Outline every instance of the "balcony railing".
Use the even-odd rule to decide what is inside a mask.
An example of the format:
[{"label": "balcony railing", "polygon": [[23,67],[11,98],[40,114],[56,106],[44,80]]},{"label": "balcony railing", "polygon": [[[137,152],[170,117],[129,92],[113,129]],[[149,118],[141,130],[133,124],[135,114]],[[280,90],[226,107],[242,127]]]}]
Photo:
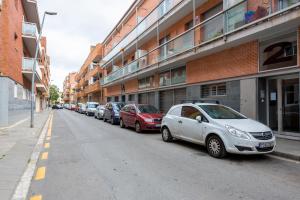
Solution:
[{"label": "balcony railing", "polygon": [[37,28],[36,24],[27,22],[23,22],[22,27],[22,32],[23,36],[27,36],[34,37],[36,38],[38,34]]},{"label": "balcony railing", "polygon": [[113,47],[110,51],[103,59],[106,62],[110,60],[124,48],[129,44],[135,40],[135,39],[149,28],[156,22],[166,14],[173,8],[178,4],[184,0],[164,0],[141,21],[138,25],[121,40],[117,45]]},{"label": "balcony railing", "polygon": [[[26,58],[24,57],[22,61],[22,70],[24,71],[28,71],[33,72],[34,59],[32,58]],[[42,78],[42,73],[40,68],[39,67],[38,63],[37,62],[36,69],[36,73],[41,81]]]},{"label": "balcony railing", "polygon": [[175,56],[183,53],[210,42],[232,33],[256,22],[260,20],[268,19],[271,16],[278,14],[283,13],[292,8],[300,6],[300,0],[296,0],[286,1],[289,3],[281,4],[278,3],[282,1],[275,1],[274,5],[271,0],[269,4],[258,4],[254,7],[251,0],[243,0],[231,7],[218,13],[210,18],[196,25],[192,28],[150,51],[141,57],[129,64],[109,74],[99,82],[103,85],[108,84],[129,74],[136,72],[141,69],[158,63]]}]

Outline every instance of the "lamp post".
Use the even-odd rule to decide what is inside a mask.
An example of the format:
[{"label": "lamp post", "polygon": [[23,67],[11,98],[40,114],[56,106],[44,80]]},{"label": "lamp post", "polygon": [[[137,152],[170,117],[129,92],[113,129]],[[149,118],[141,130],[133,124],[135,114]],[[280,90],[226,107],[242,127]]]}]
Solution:
[{"label": "lamp post", "polygon": [[40,41],[42,34],[42,32],[46,15],[57,15],[57,13],[55,12],[51,12],[45,11],[44,13],[42,22],[39,36],[37,42],[35,55],[34,60],[32,72],[33,72],[32,75],[31,92],[31,114],[30,127],[33,128],[34,126],[34,93],[35,74],[36,70],[37,60],[39,48]]}]

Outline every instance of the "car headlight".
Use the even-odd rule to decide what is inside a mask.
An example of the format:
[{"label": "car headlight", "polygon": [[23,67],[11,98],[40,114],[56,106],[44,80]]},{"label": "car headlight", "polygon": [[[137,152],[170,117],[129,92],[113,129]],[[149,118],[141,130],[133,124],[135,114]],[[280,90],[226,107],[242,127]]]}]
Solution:
[{"label": "car headlight", "polygon": [[153,119],[149,118],[144,118],[143,120],[146,122],[150,123],[153,122]]},{"label": "car headlight", "polygon": [[235,137],[244,139],[249,140],[252,138],[247,134],[247,132],[242,131],[235,128],[231,126],[227,125],[225,125],[226,128],[231,135]]}]

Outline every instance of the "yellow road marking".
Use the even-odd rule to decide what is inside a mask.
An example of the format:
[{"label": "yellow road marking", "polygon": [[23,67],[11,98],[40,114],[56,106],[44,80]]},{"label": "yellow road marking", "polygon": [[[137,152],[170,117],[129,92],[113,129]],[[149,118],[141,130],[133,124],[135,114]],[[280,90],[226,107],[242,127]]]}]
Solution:
[{"label": "yellow road marking", "polygon": [[36,195],[34,196],[33,196],[29,199],[32,200],[42,200],[42,195]]},{"label": "yellow road marking", "polygon": [[44,146],[44,148],[50,148],[50,143],[45,143]]},{"label": "yellow road marking", "polygon": [[35,178],[35,180],[40,180],[45,178],[46,168],[47,167],[39,167],[37,170]]},{"label": "yellow road marking", "polygon": [[47,160],[48,158],[48,152],[44,152],[43,154],[42,152],[41,159],[42,160]]},{"label": "yellow road marking", "polygon": [[47,136],[50,137],[51,136],[52,128],[53,118],[53,114],[52,117],[51,117],[49,125],[48,130]]},{"label": "yellow road marking", "polygon": [[46,137],[46,139],[48,142],[51,138],[52,137]]}]

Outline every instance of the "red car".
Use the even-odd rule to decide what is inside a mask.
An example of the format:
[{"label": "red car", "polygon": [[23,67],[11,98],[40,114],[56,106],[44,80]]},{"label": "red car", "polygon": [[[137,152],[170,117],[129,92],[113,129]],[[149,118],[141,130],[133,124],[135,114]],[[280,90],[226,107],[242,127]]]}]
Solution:
[{"label": "red car", "polygon": [[144,130],[160,130],[162,120],[163,116],[155,107],[151,105],[141,104],[130,104],[123,107],[120,113],[120,127],[123,128],[127,127],[131,127],[135,128],[136,132],[140,133]]}]

